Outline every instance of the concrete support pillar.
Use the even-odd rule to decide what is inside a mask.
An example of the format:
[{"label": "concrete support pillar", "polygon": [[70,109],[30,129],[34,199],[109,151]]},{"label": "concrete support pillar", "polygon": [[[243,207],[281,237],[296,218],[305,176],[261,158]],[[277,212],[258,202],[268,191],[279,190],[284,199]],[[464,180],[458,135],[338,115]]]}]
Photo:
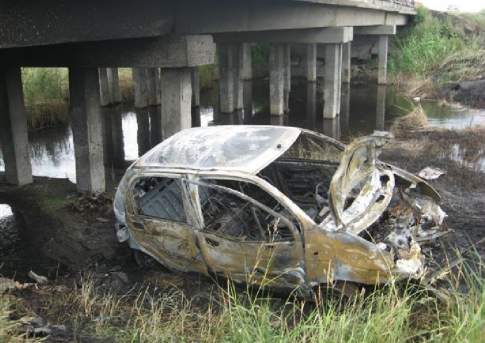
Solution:
[{"label": "concrete support pillar", "polygon": [[191,107],[192,97],[191,72],[191,68],[173,68],[171,69],[163,69],[161,73],[161,88],[163,89],[161,103],[161,125],[162,139],[166,139],[181,130],[191,127]]},{"label": "concrete support pillar", "polygon": [[147,68],[133,68],[132,72],[133,72],[134,96],[134,106],[137,108],[144,108],[148,106],[149,102],[149,93],[147,79]]},{"label": "concrete support pillar", "polygon": [[220,112],[225,113],[231,113],[235,111],[235,107],[234,105],[237,100],[235,85],[238,77],[236,71],[239,64],[237,60],[238,54],[236,54],[236,46],[229,44],[219,44],[217,48],[218,56],[219,78],[219,102]]},{"label": "concrete support pillar", "polygon": [[108,78],[107,68],[100,68],[98,69],[99,77],[100,101],[100,105],[103,106],[107,106],[111,104],[111,94],[110,94]]},{"label": "concrete support pillar", "polygon": [[244,107],[243,109],[244,115],[244,123],[249,123],[251,118],[252,118],[253,112],[253,81],[251,80],[246,80],[243,83],[244,92],[243,90]]},{"label": "concrete support pillar", "polygon": [[270,70],[270,115],[283,115],[285,108],[284,94],[285,86],[285,60],[286,50],[284,44],[272,44],[270,48],[269,66]]},{"label": "concrete support pillar", "polygon": [[327,44],[325,50],[325,69],[324,92],[324,109],[323,114],[324,118],[331,119],[336,117],[339,111],[341,80],[341,48],[340,44]]},{"label": "concrete support pillar", "polygon": [[316,82],[308,82],[307,85],[306,96],[307,94],[306,115],[306,127],[309,129],[315,129],[317,121],[316,109],[317,107],[317,86]]},{"label": "concrete support pillar", "polygon": [[338,59],[339,69],[339,73],[338,75],[339,77],[337,85],[338,94],[337,103],[337,114],[341,114],[341,108],[342,88],[342,82],[343,56],[343,44],[338,44],[339,48],[339,55]]},{"label": "concrete support pillar", "polygon": [[192,94],[192,127],[201,127],[200,108],[200,84],[199,73],[197,68],[192,68],[191,71]]},{"label": "concrete support pillar", "polygon": [[70,112],[75,154],[77,189],[82,192],[98,193],[105,191],[105,172],[103,162],[103,124],[101,115],[98,70],[95,68],[69,68]]},{"label": "concrete support pillar", "polygon": [[284,109],[286,113],[289,112],[289,98],[291,90],[291,45],[289,44],[285,44],[284,51],[285,49],[284,56],[284,70],[285,74],[284,79],[285,77],[284,90]]},{"label": "concrete support pillar", "polygon": [[349,43],[344,43],[342,47],[343,51],[342,64],[343,62],[342,69],[342,81],[345,85],[346,84],[351,82],[351,42],[347,42]]},{"label": "concrete support pillar", "polygon": [[340,122],[339,118],[334,118],[332,119],[324,119],[323,122],[323,133],[328,136],[336,139],[340,139],[341,135],[340,130]]},{"label": "concrete support pillar", "polygon": [[148,109],[150,120],[150,147],[153,147],[161,142],[161,111],[154,107],[148,108]]},{"label": "concrete support pillar", "polygon": [[240,76],[241,80],[245,81],[252,80],[253,75],[252,70],[252,61],[251,44],[249,43],[242,43],[240,47]]},{"label": "concrete support pillar", "polygon": [[112,101],[112,103],[116,104],[121,102],[122,101],[122,97],[119,83],[119,79],[118,68],[107,68],[107,72],[108,82],[110,88],[110,92]]},{"label": "concrete support pillar", "polygon": [[148,110],[136,110],[137,125],[138,127],[137,133],[138,155],[141,156],[147,152],[150,148],[150,115]]},{"label": "concrete support pillar", "polygon": [[100,99],[100,106],[107,106],[119,103],[121,102],[121,94],[119,85],[118,68],[98,68],[99,77]]},{"label": "concrete support pillar", "polygon": [[146,70],[147,80],[148,105],[153,106],[160,105],[161,98],[160,79],[160,68],[147,68]]},{"label": "concrete support pillar", "polygon": [[384,85],[380,85],[382,86],[378,86],[377,93],[376,119],[376,130],[384,131],[385,129],[385,121],[386,107],[386,103],[387,87]]},{"label": "concrete support pillar", "polygon": [[308,82],[316,82],[317,80],[317,44],[307,44],[306,49],[306,77]]},{"label": "concrete support pillar", "polygon": [[32,182],[32,170],[30,157],[28,139],[27,117],[24,105],[21,72],[21,68],[11,68],[4,70],[0,70],[0,142],[2,149],[5,166],[5,172],[6,182],[21,186]]},{"label": "concrete support pillar", "polygon": [[378,85],[387,85],[387,74],[388,54],[389,40],[389,36],[385,35],[381,35],[383,36],[379,36],[378,43]]}]

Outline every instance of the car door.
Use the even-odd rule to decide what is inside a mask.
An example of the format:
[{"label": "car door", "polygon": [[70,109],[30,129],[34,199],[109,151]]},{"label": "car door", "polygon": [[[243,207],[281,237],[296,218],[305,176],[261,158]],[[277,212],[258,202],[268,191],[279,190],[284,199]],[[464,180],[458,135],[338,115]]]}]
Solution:
[{"label": "car door", "polygon": [[127,217],[130,234],[142,250],[156,259],[168,268],[183,271],[193,271],[206,273],[207,269],[196,243],[195,228],[187,212],[191,207],[187,204],[185,190],[182,184],[181,176],[174,175],[172,176],[151,176],[138,178],[131,183],[129,194],[129,203],[133,206],[128,206]]},{"label": "car door", "polygon": [[[202,224],[201,230],[196,232],[201,252],[209,270],[216,274],[231,278],[236,281],[285,288],[296,288],[305,284],[305,275],[303,261],[303,249],[301,235],[298,229],[298,223],[289,219],[289,213],[282,213],[283,207],[263,190],[256,186],[244,182],[215,179],[200,179],[196,181],[189,181],[192,188],[197,187],[199,206],[201,212]],[[253,197],[248,188],[254,189],[267,199],[273,199],[273,207],[269,204],[264,204]]]}]

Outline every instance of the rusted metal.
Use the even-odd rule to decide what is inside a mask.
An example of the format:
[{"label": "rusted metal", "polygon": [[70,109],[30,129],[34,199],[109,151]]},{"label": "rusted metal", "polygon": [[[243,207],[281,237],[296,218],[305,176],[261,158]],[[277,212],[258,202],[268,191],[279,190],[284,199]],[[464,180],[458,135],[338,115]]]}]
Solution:
[{"label": "rusted metal", "polygon": [[440,197],[426,181],[414,175],[378,160],[379,149],[391,138],[381,133],[360,139],[347,146],[329,137],[303,129],[265,126],[221,126],[183,130],[153,149],[131,166],[121,182],[115,201],[115,213],[118,220],[117,233],[120,241],[128,241],[131,247],[149,255],[168,268],[225,276],[236,281],[288,289],[297,289],[309,295],[314,287],[339,281],[367,284],[384,283],[394,278],[421,277],[425,268],[425,260],[419,245],[441,236],[445,231],[441,228],[446,215],[439,206]]}]

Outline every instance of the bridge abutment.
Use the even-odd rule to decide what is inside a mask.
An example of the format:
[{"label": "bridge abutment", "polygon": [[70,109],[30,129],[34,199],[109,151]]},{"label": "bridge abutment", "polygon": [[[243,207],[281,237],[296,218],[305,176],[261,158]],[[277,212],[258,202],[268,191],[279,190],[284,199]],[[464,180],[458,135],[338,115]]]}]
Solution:
[{"label": "bridge abutment", "polygon": [[17,67],[12,67],[4,70],[0,70],[0,140],[5,166],[5,177],[7,182],[19,186],[32,183],[32,170],[30,156],[30,149],[28,139],[27,117],[24,102],[21,75],[21,69]]}]

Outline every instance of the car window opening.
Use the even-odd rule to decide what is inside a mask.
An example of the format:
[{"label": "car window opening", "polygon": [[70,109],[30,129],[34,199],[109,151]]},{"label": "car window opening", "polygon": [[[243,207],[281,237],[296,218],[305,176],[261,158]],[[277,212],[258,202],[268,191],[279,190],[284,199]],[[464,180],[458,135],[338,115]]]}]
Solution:
[{"label": "car window opening", "polygon": [[259,176],[277,188],[291,200],[295,203],[311,218],[318,224],[322,222],[330,213],[329,208],[329,193],[330,183],[334,174],[338,167],[340,159],[341,151],[338,146],[330,143],[318,137],[302,134],[299,138],[289,150],[279,158],[260,172]]},{"label": "car window opening", "polygon": [[147,216],[159,219],[175,221],[176,222],[187,223],[187,220],[183,204],[181,182],[179,179],[159,177],[146,177],[137,181],[134,187],[134,199],[137,206],[137,212],[141,215]]},{"label": "car window opening", "polygon": [[205,225],[202,231],[242,241],[259,241],[270,242],[293,241],[296,230],[295,225],[287,218],[288,214],[278,202],[267,193],[254,185],[243,182],[223,180],[206,180],[202,182],[197,182],[201,208]]}]

